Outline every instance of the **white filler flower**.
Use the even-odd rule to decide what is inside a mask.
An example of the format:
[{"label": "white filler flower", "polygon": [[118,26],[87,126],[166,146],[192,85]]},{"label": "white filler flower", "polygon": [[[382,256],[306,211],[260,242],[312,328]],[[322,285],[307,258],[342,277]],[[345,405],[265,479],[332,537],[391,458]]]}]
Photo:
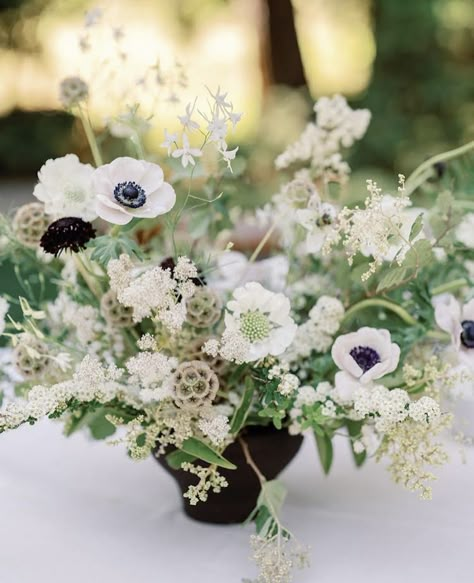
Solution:
[{"label": "white filler flower", "polygon": [[366,384],[387,374],[394,371],[398,365],[400,354],[400,349],[398,345],[392,342],[389,330],[363,327],[356,332],[339,336],[334,343],[332,350],[332,358],[339,369],[348,373],[362,383]]},{"label": "white filler flower", "polygon": [[100,167],[95,170],[93,177],[93,190],[96,197],[96,213],[103,219],[111,223],[122,225],[129,223],[133,218],[154,218],[170,211],[174,206],[176,199],[175,192],[171,185],[165,182],[163,172],[160,166],[143,160],[138,160],[128,157],[119,157],[109,164]]},{"label": "white filler flower", "polygon": [[454,346],[458,352],[460,360],[471,369],[474,370],[474,299],[463,305],[458,302],[455,297],[450,294],[443,294],[433,298],[433,303],[435,310],[435,319],[439,327],[450,334]]},{"label": "white filler flower", "polygon": [[77,217],[89,222],[96,218],[94,195],[92,188],[92,176],[95,170],[91,165],[81,163],[76,155],[69,154],[63,157],[48,160],[42,167],[38,173],[38,183],[35,187],[33,194],[39,200],[44,203],[45,213],[55,219],[67,217]]},{"label": "white filler flower", "polygon": [[239,335],[245,339],[248,344],[248,348],[245,361],[249,362],[255,361],[268,355],[279,356],[286,350],[293,340],[297,327],[290,315],[290,303],[287,297],[280,293],[274,293],[266,289],[260,284],[256,282],[250,282],[234,291],[232,300],[227,303],[227,309],[225,317],[226,332]]}]

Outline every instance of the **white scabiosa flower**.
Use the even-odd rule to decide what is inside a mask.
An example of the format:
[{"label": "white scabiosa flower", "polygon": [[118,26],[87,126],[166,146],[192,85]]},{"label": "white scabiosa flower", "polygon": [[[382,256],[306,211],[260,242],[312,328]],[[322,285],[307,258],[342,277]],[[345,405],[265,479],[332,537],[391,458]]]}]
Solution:
[{"label": "white scabiosa flower", "polygon": [[164,175],[160,166],[143,160],[138,160],[128,157],[120,157],[110,163],[96,169],[93,175],[92,186],[96,199],[96,211],[99,217],[111,223],[122,225],[129,223],[133,218],[153,218],[171,211],[177,198],[171,185],[164,181]]},{"label": "white scabiosa flower", "polygon": [[67,217],[76,217],[88,221],[94,220],[97,216],[95,209],[94,195],[91,182],[94,170],[91,165],[81,163],[76,155],[69,154],[63,157],[48,160],[42,167],[38,173],[38,184],[34,187],[33,195],[39,200],[44,203],[45,213],[55,219]]},{"label": "white scabiosa flower", "polygon": [[389,330],[363,327],[356,332],[339,336],[334,343],[332,350],[332,358],[339,369],[358,379],[362,384],[366,384],[387,374],[394,371],[398,365],[400,354],[400,349],[398,345],[392,342]]},{"label": "white scabiosa flower", "polygon": [[290,315],[290,303],[287,297],[280,293],[274,293],[266,289],[260,284],[256,282],[250,282],[234,291],[232,300],[228,301],[225,318],[226,332],[233,335],[237,334],[244,339],[247,345],[247,352],[243,361],[252,362],[269,355],[276,356],[281,355],[291,343],[295,335],[297,326]]},{"label": "white scabiosa flower", "polygon": [[463,305],[458,302],[455,297],[450,294],[443,294],[433,298],[433,303],[435,311],[435,319],[439,327],[451,335],[452,343],[458,352],[460,361],[474,371],[474,299]]}]

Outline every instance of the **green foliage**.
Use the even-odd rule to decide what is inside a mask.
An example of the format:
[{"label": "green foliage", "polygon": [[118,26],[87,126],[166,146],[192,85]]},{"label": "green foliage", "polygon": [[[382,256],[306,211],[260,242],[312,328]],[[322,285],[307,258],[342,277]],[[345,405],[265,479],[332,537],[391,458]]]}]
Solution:
[{"label": "green foliage", "polygon": [[250,516],[248,520],[254,520],[256,527],[257,534],[263,538],[269,538],[276,535],[281,528],[279,521],[279,517],[286,495],[286,487],[278,480],[265,481],[261,486],[261,491],[257,501],[256,507]]},{"label": "green foliage", "polygon": [[192,463],[196,460],[196,456],[191,455],[181,450],[177,449],[166,455],[166,460],[168,464],[172,469],[179,470],[183,463]]},{"label": "green foliage", "polygon": [[314,434],[321,464],[324,472],[327,476],[331,468],[333,460],[333,447],[331,437],[325,432],[321,430],[317,431],[315,428]]},{"label": "green foliage", "polygon": [[140,259],[144,256],[139,247],[134,240],[125,235],[121,234],[116,237],[105,235],[98,237],[90,242],[88,247],[92,249],[91,258],[105,268],[111,259],[117,259],[121,254],[125,254],[136,257]]},{"label": "green foliage", "polygon": [[226,469],[235,470],[236,466],[225,458],[218,452],[207,444],[195,437],[190,437],[183,442],[181,449],[184,453],[204,461],[210,464],[225,468]]},{"label": "green foliage", "polygon": [[249,376],[245,380],[245,386],[241,401],[234,414],[231,424],[230,433],[234,435],[238,434],[238,433],[245,424],[245,422],[249,414],[253,401],[255,386],[253,379]]},{"label": "green foliage", "polygon": [[367,455],[365,450],[361,453],[357,453],[354,449],[354,441],[360,438],[363,421],[352,421],[354,420],[346,420],[346,424],[349,435],[351,439],[350,441],[351,451],[352,452],[354,461],[357,467],[359,467],[365,462]]}]

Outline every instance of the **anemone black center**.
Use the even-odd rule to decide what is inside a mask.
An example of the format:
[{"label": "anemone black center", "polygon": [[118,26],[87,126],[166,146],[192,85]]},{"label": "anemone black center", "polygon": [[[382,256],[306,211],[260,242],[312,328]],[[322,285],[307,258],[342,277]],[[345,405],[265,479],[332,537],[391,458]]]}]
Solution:
[{"label": "anemone black center", "polygon": [[142,206],[146,203],[146,194],[143,188],[135,182],[131,181],[125,181],[117,184],[114,189],[114,198],[122,205],[131,208],[138,208]]},{"label": "anemone black center", "polygon": [[461,343],[467,348],[474,348],[474,320],[466,320],[461,323],[463,330],[461,334]]},{"label": "anemone black center", "polygon": [[353,348],[350,352],[351,356],[362,370],[364,373],[371,369],[377,364],[381,362],[380,356],[377,351],[370,347],[366,346],[358,346]]}]

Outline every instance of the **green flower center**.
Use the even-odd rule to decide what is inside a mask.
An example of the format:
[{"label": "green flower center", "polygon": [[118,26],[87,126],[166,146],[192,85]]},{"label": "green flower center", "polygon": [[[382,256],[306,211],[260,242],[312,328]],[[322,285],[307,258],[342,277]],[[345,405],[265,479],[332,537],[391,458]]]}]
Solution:
[{"label": "green flower center", "polygon": [[69,202],[78,203],[84,202],[85,198],[85,193],[83,190],[69,186],[71,187],[66,187],[64,194],[65,199],[69,201]]},{"label": "green flower center", "polygon": [[244,337],[251,342],[256,342],[261,341],[268,337],[270,332],[270,323],[267,316],[263,313],[257,310],[255,311],[249,311],[241,315],[240,322],[240,329]]}]

